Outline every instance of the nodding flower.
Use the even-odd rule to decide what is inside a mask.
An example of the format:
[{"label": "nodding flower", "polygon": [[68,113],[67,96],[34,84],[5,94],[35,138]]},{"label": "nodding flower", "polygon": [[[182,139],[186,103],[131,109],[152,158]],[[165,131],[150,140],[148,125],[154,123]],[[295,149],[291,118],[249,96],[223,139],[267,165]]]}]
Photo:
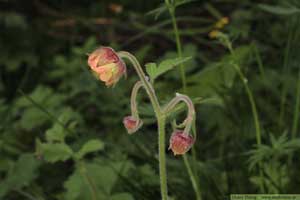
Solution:
[{"label": "nodding flower", "polygon": [[193,137],[187,134],[180,130],[175,130],[172,134],[170,140],[169,149],[171,149],[173,151],[174,155],[182,155],[189,151],[192,146],[193,145],[195,141]]},{"label": "nodding flower", "polygon": [[123,123],[124,125],[127,130],[128,133],[131,134],[135,132],[142,126],[143,122],[139,119],[137,119],[132,116],[126,116],[125,118],[124,116]]},{"label": "nodding flower", "polygon": [[101,81],[105,82],[106,86],[110,87],[115,85],[123,75],[126,75],[126,66],[124,62],[123,61],[113,49],[109,47],[100,47],[91,53],[88,58],[88,65],[89,65],[91,69]]}]

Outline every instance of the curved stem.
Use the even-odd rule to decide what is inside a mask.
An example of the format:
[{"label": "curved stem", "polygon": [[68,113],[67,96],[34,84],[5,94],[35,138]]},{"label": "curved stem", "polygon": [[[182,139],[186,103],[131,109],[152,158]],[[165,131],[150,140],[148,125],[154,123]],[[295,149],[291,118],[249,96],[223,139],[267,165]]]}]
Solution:
[{"label": "curved stem", "polygon": [[193,103],[189,97],[185,95],[182,95],[177,93],[175,98],[174,98],[167,104],[163,110],[166,113],[170,112],[177,104],[181,101],[185,102],[188,108],[188,113],[187,117],[184,121],[184,122],[186,125],[184,131],[185,134],[189,134],[189,132],[191,128],[195,113],[195,111]]},{"label": "curved stem", "polygon": [[139,90],[143,85],[144,84],[140,81],[136,82],[132,90],[131,97],[131,113],[134,118],[138,120],[139,120],[139,118],[136,100],[137,96],[137,94]]},{"label": "curved stem", "polygon": [[128,52],[124,51],[121,51],[117,54],[122,58],[126,58],[131,62],[137,73],[140,79],[144,86],[152,104],[156,115],[160,115],[161,113],[161,109],[157,98],[154,90],[150,82],[146,80],[146,76],[142,69],[142,68],[137,60],[133,55]]},{"label": "curved stem", "polygon": [[160,115],[162,116],[158,117],[158,129],[159,135],[158,133],[159,139],[158,137],[159,143],[159,162],[160,180],[161,194],[162,200],[167,200],[168,198],[167,192],[168,194],[167,187],[167,178],[166,165],[166,161],[165,148],[166,150],[165,141],[165,117],[164,115]]}]

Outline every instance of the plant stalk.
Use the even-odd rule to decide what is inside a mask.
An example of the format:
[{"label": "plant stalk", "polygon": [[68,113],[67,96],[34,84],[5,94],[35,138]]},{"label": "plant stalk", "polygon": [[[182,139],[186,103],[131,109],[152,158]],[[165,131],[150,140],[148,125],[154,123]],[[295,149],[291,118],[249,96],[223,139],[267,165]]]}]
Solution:
[{"label": "plant stalk", "polygon": [[[152,85],[149,81],[146,80],[146,77],[144,72],[136,58],[131,54],[127,52],[123,51],[118,53],[119,56],[125,58],[129,59],[136,71],[149,97],[154,110],[156,115],[158,126],[158,132],[159,154],[159,168],[160,178],[161,196],[162,200],[168,200],[168,196],[167,183],[166,160],[165,148],[165,128],[166,118],[165,114],[162,110],[159,103],[156,95]],[[137,87],[140,87],[139,83]]]},{"label": "plant stalk", "polygon": [[[248,85],[248,81],[245,76],[242,72],[238,64],[233,64],[234,67],[243,83],[249,100],[250,102],[252,112],[254,120],[255,127],[256,133],[256,138],[257,146],[260,146],[261,144],[261,136],[260,125],[257,110],[255,101],[252,93]],[[263,181],[262,164],[260,161],[258,165],[259,169],[260,182],[259,184],[260,190],[263,194],[265,192],[264,189]]]},{"label": "plant stalk", "polygon": [[[169,8],[169,12],[171,17],[173,27],[175,36],[176,44],[178,55],[179,58],[182,58],[182,48],[180,39],[180,35],[177,24],[175,13],[175,8],[170,5],[167,4]],[[180,64],[180,71],[182,83],[184,93],[186,93],[187,88],[185,72],[185,68],[183,64]]]},{"label": "plant stalk", "polygon": [[153,106],[155,112],[158,117],[161,113],[161,109],[157,98],[154,90],[150,82],[146,80],[146,76],[142,68],[136,58],[130,53],[125,51],[121,51],[117,54],[122,58],[126,58],[131,62],[137,73],[141,81],[142,82],[147,93]]},{"label": "plant stalk", "polygon": [[196,197],[197,200],[201,200],[201,194],[199,188],[198,190],[198,185],[197,180],[194,174],[188,159],[187,156],[188,155],[183,155],[183,157],[184,163],[187,169],[192,185],[195,191]]},{"label": "plant stalk", "polygon": [[166,150],[165,143],[165,120],[166,120],[164,115],[162,115],[158,117],[158,129],[159,151],[159,162],[160,180],[161,194],[162,200],[166,200],[168,199],[167,190],[167,180],[166,163],[166,159],[165,148]]},{"label": "plant stalk", "polygon": [[296,100],[294,112],[294,116],[292,130],[292,139],[295,139],[297,134],[299,121],[299,114],[300,110],[299,112],[300,104],[300,70],[299,68],[298,76],[296,92]]},{"label": "plant stalk", "polygon": [[[175,38],[176,43],[177,51],[179,58],[182,58],[182,47],[180,37],[179,29],[178,29],[176,17],[175,12],[175,6],[170,4],[169,0],[165,0],[165,2],[167,6],[168,7],[172,22]],[[185,158],[186,156],[184,155],[184,163],[190,178],[192,182],[192,185],[196,195],[196,199],[199,200],[201,200],[201,193],[199,188],[198,183],[195,178],[194,174],[191,168],[189,161]],[[183,93],[186,93],[187,89],[186,77],[185,72],[185,68],[183,64],[181,64],[180,67],[180,71],[183,89]],[[187,126],[185,130],[189,130],[191,128]],[[193,156],[195,159],[194,151],[192,151]]]}]

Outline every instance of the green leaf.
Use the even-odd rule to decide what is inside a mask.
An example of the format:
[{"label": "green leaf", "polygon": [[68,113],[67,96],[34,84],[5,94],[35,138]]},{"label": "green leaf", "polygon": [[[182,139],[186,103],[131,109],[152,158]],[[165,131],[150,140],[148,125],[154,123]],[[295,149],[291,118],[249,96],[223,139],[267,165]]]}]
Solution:
[{"label": "green leaf", "polygon": [[85,156],[85,155],[89,153],[94,152],[101,150],[103,150],[104,146],[104,143],[102,141],[95,139],[93,140],[89,140],[91,141],[86,142],[80,150],[80,151],[76,153],[76,157],[79,159],[80,159]]},{"label": "green leaf", "polygon": [[[127,173],[130,166],[130,163],[126,161],[124,162],[109,163],[107,166],[107,162],[95,161],[89,163],[85,163],[81,161],[77,163],[76,168],[74,172],[64,184],[64,188],[67,190],[65,194],[65,198],[63,199],[70,200],[83,200],[88,199],[86,200],[92,199],[91,188],[92,187],[97,198],[98,199],[109,199],[108,197],[110,196],[114,185],[115,185],[120,175],[124,177]],[[130,196],[124,195],[124,200]]]},{"label": "green leaf", "polygon": [[[70,108],[64,108],[59,116],[57,120],[61,123],[59,125],[56,121],[56,123],[54,123],[53,127],[47,130],[46,133],[46,140],[51,143],[58,142],[63,143],[65,139],[66,135],[67,137],[69,132],[70,133],[71,132],[67,130],[73,130],[80,120],[80,116],[74,111]],[[63,124],[64,126],[64,127],[62,126]]]},{"label": "green leaf", "polygon": [[[168,9],[168,8],[165,3],[164,3],[159,6],[159,7],[152,10],[146,13],[146,15],[154,15],[155,20],[157,20],[160,15],[169,10]],[[173,2],[176,4],[172,5],[170,6],[173,6],[175,8],[188,3],[196,1],[194,0],[177,0]]]},{"label": "green leaf", "polygon": [[157,77],[179,65],[190,60],[193,57],[184,57],[186,58],[182,58],[168,59],[161,62],[157,68],[157,65],[154,63],[148,63],[144,66],[146,66],[146,70],[148,74],[150,77],[151,81],[154,81]]},{"label": "green leaf", "polygon": [[151,80],[154,80],[155,74],[156,76],[157,67],[156,63],[149,63],[145,64],[146,68],[146,71],[148,75],[149,75]]},{"label": "green leaf", "polygon": [[33,180],[37,177],[37,170],[40,164],[40,162],[35,158],[33,154],[24,154],[19,157],[19,158],[13,165],[9,172],[4,180],[1,180],[0,187],[0,199],[6,195],[6,193],[13,189],[20,189],[25,186],[28,186],[31,182]]},{"label": "green leaf", "polygon": [[242,64],[247,63],[248,60],[250,60],[251,50],[251,46],[244,46],[236,49],[235,52],[235,58],[230,55],[224,56],[220,62],[210,64],[203,69],[199,72],[189,77],[187,81],[190,85],[187,89],[188,94],[192,97],[211,97],[215,98],[219,97],[219,93],[222,89],[227,88],[232,88],[235,78],[237,74],[235,70],[232,65],[232,61],[234,58],[238,64],[239,62],[243,66]]},{"label": "green leaf", "polygon": [[46,134],[46,140],[51,143],[56,142],[64,142],[65,134],[66,136],[64,129],[61,125],[57,124],[53,124],[55,125],[50,129],[47,130],[45,134]]},{"label": "green leaf", "polygon": [[275,6],[264,4],[259,4],[258,7],[263,10],[269,12],[273,14],[282,15],[290,15],[295,14],[300,12],[300,9],[295,7],[287,7]]},{"label": "green leaf", "polygon": [[64,161],[72,157],[73,153],[72,149],[67,145],[63,143],[40,143],[38,144],[37,144],[39,151],[39,153],[43,156],[45,160],[51,163],[53,163],[59,161]]},{"label": "green leaf", "polygon": [[116,194],[112,196],[110,200],[134,200],[133,196],[131,194],[127,193],[118,193],[120,194]]}]

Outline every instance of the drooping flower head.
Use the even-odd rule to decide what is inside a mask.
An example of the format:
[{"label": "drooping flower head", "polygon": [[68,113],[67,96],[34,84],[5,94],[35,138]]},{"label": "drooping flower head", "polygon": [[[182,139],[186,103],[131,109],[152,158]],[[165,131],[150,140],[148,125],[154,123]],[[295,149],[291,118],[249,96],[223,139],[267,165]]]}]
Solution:
[{"label": "drooping flower head", "polygon": [[111,86],[115,85],[124,74],[126,74],[126,65],[118,55],[112,48],[108,47],[100,47],[90,54],[88,60],[88,64],[93,72],[94,72],[101,81],[105,82],[106,86],[110,87]]},{"label": "drooping flower head", "polygon": [[143,123],[140,119],[136,119],[132,116],[126,116],[125,118],[124,116],[123,123],[124,125],[127,130],[128,133],[131,134],[135,132],[141,127]]},{"label": "drooping flower head", "polygon": [[185,134],[183,131],[179,130],[175,130],[172,134],[170,140],[169,149],[171,149],[173,151],[174,155],[182,155],[186,153],[191,148],[195,141],[192,136]]}]

